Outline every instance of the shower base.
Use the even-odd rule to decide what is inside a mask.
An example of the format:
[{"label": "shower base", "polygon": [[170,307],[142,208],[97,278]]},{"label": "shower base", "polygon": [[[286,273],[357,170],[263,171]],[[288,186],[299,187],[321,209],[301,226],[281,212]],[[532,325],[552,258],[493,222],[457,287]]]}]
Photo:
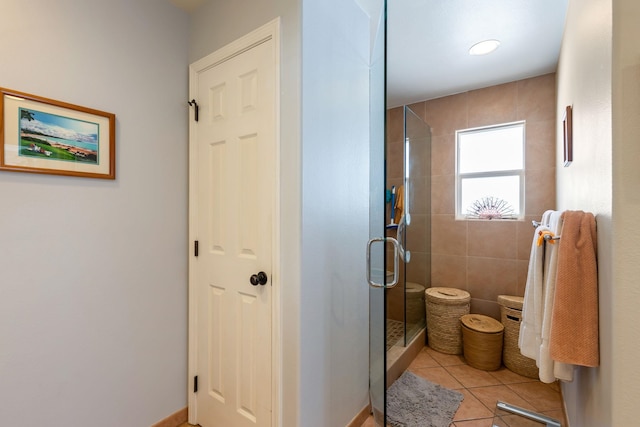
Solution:
[{"label": "shower base", "polygon": [[[404,334],[402,326],[402,322],[390,320],[396,322],[400,325],[394,324],[393,328],[387,327],[387,343],[392,342],[389,340],[391,331],[395,331],[395,335],[390,337],[395,339],[396,345],[387,346],[386,362],[387,370],[387,386],[389,386],[406,370],[411,362],[424,347],[426,342],[426,329],[423,325],[420,330],[407,346],[403,346],[404,340]],[[400,331],[399,336],[397,330]]]}]

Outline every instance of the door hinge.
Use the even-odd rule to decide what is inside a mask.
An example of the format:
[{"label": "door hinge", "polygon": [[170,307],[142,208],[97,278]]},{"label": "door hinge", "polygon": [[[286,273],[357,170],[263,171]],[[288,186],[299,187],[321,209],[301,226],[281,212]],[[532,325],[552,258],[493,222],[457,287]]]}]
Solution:
[{"label": "door hinge", "polygon": [[198,390],[198,376],[194,376],[194,387],[193,391],[195,394]]},{"label": "door hinge", "polygon": [[195,257],[198,257],[199,253],[199,243],[196,239],[196,241],[194,241],[194,253]]},{"label": "door hinge", "polygon": [[197,123],[199,119],[199,107],[195,99],[190,100],[192,101],[188,101],[188,103],[189,105],[194,107],[195,109],[194,114],[194,118]]}]

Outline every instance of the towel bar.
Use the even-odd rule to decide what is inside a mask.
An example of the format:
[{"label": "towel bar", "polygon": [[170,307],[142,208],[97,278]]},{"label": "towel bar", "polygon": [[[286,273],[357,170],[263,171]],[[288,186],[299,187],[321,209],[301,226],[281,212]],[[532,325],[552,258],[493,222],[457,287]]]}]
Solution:
[{"label": "towel bar", "polygon": [[[544,238],[544,240],[548,241],[549,240],[558,240],[562,237],[561,236],[557,236],[545,235]],[[532,225],[535,229],[536,228],[540,226],[543,225],[543,224],[534,220],[532,220]]]},{"label": "towel bar", "polygon": [[540,423],[546,427],[561,427],[561,424],[559,420],[526,409],[507,403],[498,400],[496,407],[498,414],[495,414],[494,420],[493,427],[500,427],[495,424],[495,417],[501,418],[499,410],[501,410],[509,414],[514,414],[529,419],[538,423]]}]

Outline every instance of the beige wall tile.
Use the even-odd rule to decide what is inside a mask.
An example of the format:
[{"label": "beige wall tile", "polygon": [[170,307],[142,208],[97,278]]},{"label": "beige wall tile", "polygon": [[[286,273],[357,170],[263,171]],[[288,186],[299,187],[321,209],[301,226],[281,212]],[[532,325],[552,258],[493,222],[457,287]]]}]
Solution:
[{"label": "beige wall tile", "polygon": [[529,216],[536,216],[541,217],[544,211],[555,208],[555,167],[550,167],[544,170],[525,171],[525,184],[526,188],[525,195],[525,214]]},{"label": "beige wall tile", "polygon": [[495,301],[485,300],[474,298],[472,294],[471,303],[471,313],[482,314],[493,318],[499,321],[501,316],[500,309],[500,305]]},{"label": "beige wall tile", "polygon": [[411,260],[406,266],[406,276],[408,282],[414,282],[423,285],[428,288],[430,284],[431,270],[430,268],[431,262],[430,258],[431,254],[427,252],[423,252],[411,251]]},{"label": "beige wall tile", "polygon": [[497,301],[497,296],[502,294],[509,295],[514,295],[517,289],[517,260],[498,259],[494,258],[469,257],[467,263],[467,288],[472,297],[486,300]]},{"label": "beige wall tile", "polygon": [[420,118],[424,121],[427,121],[425,120],[426,114],[426,101],[421,101],[407,106]]},{"label": "beige wall tile", "polygon": [[401,180],[404,175],[404,164],[403,160],[404,156],[404,147],[401,141],[388,141],[386,148],[386,170],[387,182],[389,186],[390,179],[396,179]]},{"label": "beige wall tile", "polygon": [[555,120],[555,102],[556,98],[555,91],[555,73],[550,74],[523,80],[517,81],[517,119],[530,121],[549,120]]},{"label": "beige wall tile", "polygon": [[467,221],[456,221],[453,215],[433,215],[431,219],[432,227],[432,253],[434,254],[467,256]]},{"label": "beige wall tile", "polygon": [[426,110],[425,114],[426,122],[430,125],[432,132],[432,137],[451,134],[454,134],[457,129],[464,129],[468,127],[467,111],[468,105],[467,101],[468,97],[468,93],[464,93],[426,101]]},{"label": "beige wall tile", "polygon": [[468,121],[469,128],[511,122],[516,120],[516,109],[517,87],[517,83],[508,83],[469,92]]},{"label": "beige wall tile", "polygon": [[525,169],[530,171],[537,170],[545,170],[555,167],[555,120],[526,122],[526,128]]},{"label": "beige wall tile", "polygon": [[431,214],[431,176],[423,176],[421,177],[409,177],[408,195],[410,207],[409,208],[410,213],[415,214]]},{"label": "beige wall tile", "polygon": [[387,110],[386,117],[386,140],[398,142],[403,140],[403,111],[402,107],[398,107],[391,109]]},{"label": "beige wall tile", "polygon": [[455,196],[454,187],[455,179],[454,175],[437,175],[432,177],[431,199],[431,211],[433,215],[441,214],[454,215],[455,207]]},{"label": "beige wall tile", "polygon": [[446,134],[448,135],[437,136],[432,138],[432,143],[431,172],[432,175],[455,175],[455,134]]},{"label": "beige wall tile", "polygon": [[533,240],[535,229],[532,225],[532,220],[540,221],[540,216],[525,216],[524,221],[518,221],[516,231],[517,251],[516,258],[520,260],[530,260],[531,245]]},{"label": "beige wall tile", "polygon": [[[523,295],[533,230],[530,223],[531,219],[539,220],[545,210],[555,208],[555,73],[414,104],[410,107],[430,125],[432,131],[430,172],[431,248],[431,266],[423,268],[418,264],[428,257],[428,249],[420,245],[420,241],[410,237],[408,243],[415,259],[407,268],[407,277],[418,282],[425,275],[432,286],[446,286],[472,290],[472,306],[479,312],[499,319],[499,305],[494,301],[500,293]],[[525,221],[454,221],[455,173],[455,131],[473,127],[511,122],[526,119],[526,134]],[[389,149],[389,160],[397,163],[390,164],[387,172],[391,182],[398,186],[402,177],[402,107],[388,111],[388,133],[397,144]],[[428,202],[419,198],[430,181],[416,180],[412,186],[416,194],[410,201],[413,215],[427,213]],[[427,224],[414,224],[422,236]],[[423,173],[419,165],[412,167],[413,172]],[[422,157],[430,154],[424,150],[414,154]],[[423,237],[423,242],[427,242],[429,237]]]},{"label": "beige wall tile", "polygon": [[517,260],[518,267],[517,276],[517,284],[516,291],[514,295],[519,296],[524,296],[525,292],[529,261],[527,260]]},{"label": "beige wall tile", "polygon": [[410,251],[429,252],[430,248],[429,232],[428,228],[429,224],[429,216],[425,214],[411,214],[411,222],[407,229],[407,235],[405,244],[407,249]]},{"label": "beige wall tile", "polygon": [[476,221],[468,221],[468,256],[499,258],[515,259],[516,255],[516,221],[507,221],[480,220]]},{"label": "beige wall tile", "polygon": [[431,156],[431,144],[427,141],[421,140],[416,143],[411,143],[409,148],[410,152],[409,167],[409,176],[424,176],[431,175],[431,164],[429,160]]},{"label": "beige wall tile", "polygon": [[440,255],[432,254],[432,274],[431,287],[451,287],[466,290],[466,269],[467,257],[463,256]]}]

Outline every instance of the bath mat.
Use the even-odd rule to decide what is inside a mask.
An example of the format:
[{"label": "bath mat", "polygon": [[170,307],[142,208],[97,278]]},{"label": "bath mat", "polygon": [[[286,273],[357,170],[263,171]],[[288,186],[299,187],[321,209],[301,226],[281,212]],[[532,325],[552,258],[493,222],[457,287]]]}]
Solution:
[{"label": "bath mat", "polygon": [[464,396],[460,393],[430,382],[406,370],[387,390],[387,423],[394,427],[449,427],[458,408]]}]

